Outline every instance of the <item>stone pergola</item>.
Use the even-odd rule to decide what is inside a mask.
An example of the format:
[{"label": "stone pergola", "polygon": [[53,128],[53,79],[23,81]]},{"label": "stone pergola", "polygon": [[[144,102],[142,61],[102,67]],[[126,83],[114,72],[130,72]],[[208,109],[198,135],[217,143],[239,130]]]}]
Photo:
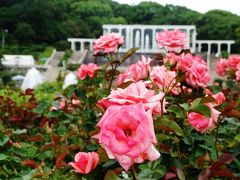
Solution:
[{"label": "stone pergola", "polygon": [[[202,51],[202,45],[207,45],[207,60],[211,59],[210,58],[210,56],[212,52],[212,45],[217,45],[217,51],[216,56],[221,56],[222,50],[222,45],[227,45],[227,49],[225,50],[229,53],[227,54],[231,54],[231,45],[235,43],[235,41],[231,40],[197,40],[196,42],[197,50],[200,54]],[[208,65],[210,65],[210,61],[208,61]]]},{"label": "stone pergola", "polygon": [[[116,32],[121,34],[124,38],[124,43],[118,51],[123,53],[129,51],[127,50],[133,47],[141,48],[137,51],[140,53],[159,53],[160,51],[157,45],[156,40],[156,33],[166,30],[171,30],[178,29],[186,33],[187,37],[186,48],[190,49],[192,53],[197,53],[195,52],[202,53],[202,45],[207,45],[207,57],[208,61],[212,52],[212,45],[215,44],[217,45],[217,55],[220,55],[222,51],[222,45],[226,44],[227,46],[226,50],[230,55],[231,51],[231,46],[235,42],[232,40],[196,40],[197,33],[196,31],[196,27],[192,25],[103,25],[103,35],[112,32]],[[69,38],[68,40],[71,44],[71,49],[74,51],[83,51],[86,49],[93,51],[93,47],[94,39],[86,38]]]}]

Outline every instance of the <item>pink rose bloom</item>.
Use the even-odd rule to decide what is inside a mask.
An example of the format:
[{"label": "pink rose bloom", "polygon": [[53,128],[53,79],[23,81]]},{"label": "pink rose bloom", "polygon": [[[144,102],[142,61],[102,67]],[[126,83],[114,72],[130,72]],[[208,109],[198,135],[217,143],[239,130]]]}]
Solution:
[{"label": "pink rose bloom", "polygon": [[167,112],[166,111],[165,107],[166,103],[164,98],[163,104],[163,108],[162,110],[160,102],[164,96],[164,93],[155,94],[155,92],[156,91],[147,89],[145,83],[140,81],[140,82],[130,84],[127,88],[123,89],[119,88],[116,90],[112,90],[110,94],[107,98],[103,98],[102,100],[98,101],[98,104],[101,108],[106,109],[111,106],[115,105],[119,106],[132,104],[143,103],[145,110],[149,110],[150,109],[152,110],[154,115],[157,114],[161,114],[165,112]]},{"label": "pink rose bloom", "polygon": [[97,165],[99,161],[99,155],[95,152],[87,152],[89,153],[84,152],[80,152],[76,154],[74,160],[76,161],[74,162],[70,162],[69,165],[73,167],[75,170],[75,172],[83,174],[87,174],[94,169]]},{"label": "pink rose bloom", "polygon": [[193,64],[186,74],[186,82],[194,87],[206,87],[208,83],[209,83],[211,79],[209,70],[207,66],[208,65],[196,63],[193,63]]},{"label": "pink rose bloom", "polygon": [[220,59],[216,64],[216,73],[220,76],[224,77],[225,76],[227,71],[229,68],[228,60],[224,59]]},{"label": "pink rose bloom", "polygon": [[177,29],[175,30],[166,30],[163,32],[161,32],[157,33],[156,38],[157,43],[159,48],[165,48],[170,51],[178,51],[180,49],[185,47],[186,43],[186,33],[183,32]]},{"label": "pink rose bloom", "polygon": [[206,87],[208,83],[209,83],[211,79],[209,69],[207,66],[206,62],[199,56],[192,56],[192,55],[188,53],[189,54],[180,54],[182,55],[178,56],[177,69],[178,69],[186,73],[186,82],[194,87]]},{"label": "pink rose bloom", "polygon": [[189,53],[185,54],[184,53],[179,56],[177,56],[177,69],[179,69],[184,72],[186,71],[190,71],[193,64],[194,63],[203,64],[207,66],[206,62],[199,56],[193,56],[193,55]]},{"label": "pink rose bloom", "polygon": [[150,68],[150,64],[152,60],[152,59],[144,57],[142,54],[141,59],[138,63],[130,65],[124,73],[120,74],[117,81],[117,85],[119,85],[125,82],[129,81],[133,81],[135,82],[143,79],[148,77],[149,72]]},{"label": "pink rose bloom", "polygon": [[94,41],[94,54],[101,53],[111,53],[116,52],[116,51],[121,44],[123,44],[124,40],[123,36],[117,33],[109,33],[104,36],[100,36],[100,38]]},{"label": "pink rose bloom", "polygon": [[206,103],[206,105],[210,108],[211,112],[211,117],[205,117],[205,116],[198,113],[192,112],[191,111],[188,115],[188,121],[191,126],[198,131],[202,133],[203,133],[214,128],[215,123],[217,122],[218,118],[221,113],[215,109],[214,109],[212,104],[210,103]]},{"label": "pink rose bloom", "polygon": [[216,105],[221,105],[226,99],[223,93],[221,92],[218,93],[211,96],[215,99]]},{"label": "pink rose bloom", "polygon": [[174,53],[167,53],[163,59],[164,64],[168,64],[169,63],[171,65],[173,65],[177,63],[178,56]]},{"label": "pink rose bloom", "polygon": [[[168,71],[165,66],[161,65],[163,66],[154,66],[150,74],[151,77],[154,83],[158,88],[164,92],[165,92],[172,88],[173,86],[176,82],[175,78],[177,74],[176,73],[175,71]],[[171,92],[176,95],[180,94],[179,93],[177,87],[179,87],[180,83],[176,85],[175,86]]]},{"label": "pink rose bloom", "polygon": [[240,63],[240,56],[236,55],[231,55],[230,57],[229,55],[228,62],[229,67],[233,69],[233,70],[237,70],[237,68]]},{"label": "pink rose bloom", "polygon": [[97,125],[100,129],[100,132],[97,136],[99,143],[103,145],[110,159],[116,159],[119,163],[126,171],[135,163],[141,163],[147,159],[153,161],[159,158],[160,154],[153,145],[157,143],[154,130],[153,121],[151,114],[152,114],[151,110],[146,112],[143,103],[138,104],[118,106],[110,106],[105,113]]},{"label": "pink rose bloom", "polygon": [[80,80],[84,80],[87,76],[91,78],[93,78],[94,74],[96,70],[100,69],[101,68],[96,65],[97,64],[92,63],[88,63],[90,64],[85,64],[81,65],[79,69],[77,71],[77,76]]}]

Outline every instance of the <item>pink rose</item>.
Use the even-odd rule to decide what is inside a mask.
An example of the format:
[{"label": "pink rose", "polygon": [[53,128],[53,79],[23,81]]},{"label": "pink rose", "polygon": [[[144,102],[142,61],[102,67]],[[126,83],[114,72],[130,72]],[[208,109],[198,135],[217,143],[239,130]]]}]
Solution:
[{"label": "pink rose", "polygon": [[122,44],[123,44],[124,40],[123,36],[117,33],[109,33],[104,36],[100,36],[100,38],[94,41],[94,54],[101,53],[111,53],[116,52],[117,48]]},{"label": "pink rose", "polygon": [[229,69],[229,65],[227,60],[225,59],[220,59],[216,64],[216,73],[220,76],[224,77],[225,76],[228,69]]},{"label": "pink rose", "polygon": [[210,108],[211,112],[211,117],[206,117],[203,115],[198,113],[192,112],[191,111],[188,115],[188,121],[191,126],[198,131],[202,133],[203,133],[214,128],[215,123],[217,122],[218,118],[221,113],[215,109],[214,109],[212,104],[210,103],[206,103],[206,105]]},{"label": "pink rose", "polygon": [[146,112],[143,103],[128,105],[118,106],[110,106],[105,113],[97,125],[100,129],[100,133],[97,135],[100,144],[102,144],[106,151],[110,159],[116,159],[119,163],[126,171],[135,163],[141,163],[147,159],[153,161],[159,158],[161,154],[154,148],[153,144],[157,143],[154,130],[151,110]]},{"label": "pink rose", "polygon": [[[176,82],[175,77],[176,79],[176,75],[177,75],[175,71],[168,71],[165,66],[161,65],[163,66],[155,66],[153,67],[151,72],[150,75],[154,83],[157,87],[158,88],[164,92],[166,92],[170,89],[172,89],[171,92],[176,95],[180,94],[179,93],[177,87],[179,87],[180,83],[176,85],[175,84]],[[174,85],[175,85],[174,89],[173,86]]]},{"label": "pink rose", "polygon": [[72,99],[72,104],[75,106],[81,105],[79,104],[81,103],[79,99]]},{"label": "pink rose", "polygon": [[99,161],[99,155],[95,152],[87,152],[89,153],[84,152],[80,152],[76,154],[74,160],[76,161],[74,162],[70,162],[69,165],[73,167],[76,170],[74,171],[80,173],[84,174],[87,174],[94,169],[97,165]]},{"label": "pink rose", "polygon": [[211,79],[209,70],[207,66],[205,64],[193,63],[193,64],[186,74],[186,82],[194,87],[206,87],[208,83],[209,83]]},{"label": "pink rose", "polygon": [[77,71],[77,77],[81,80],[85,79],[88,75],[90,78],[93,78],[94,74],[96,70],[100,69],[101,68],[96,65],[97,64],[92,63],[88,63],[90,64],[85,64],[81,65],[79,69]]},{"label": "pink rose", "polygon": [[170,51],[178,51],[180,49],[185,47],[186,43],[186,33],[179,31],[181,30],[175,29],[177,30],[166,30],[163,32],[161,32],[157,33],[156,38],[157,43],[159,48],[165,48]]},{"label": "pink rose", "polygon": [[129,81],[133,81],[135,82],[143,79],[148,77],[149,72],[150,68],[150,64],[152,60],[152,59],[146,57],[142,55],[141,57],[141,61],[138,62],[138,63],[130,65],[124,73],[120,74],[118,78],[117,83],[119,85],[125,82]]},{"label": "pink rose", "polygon": [[188,121],[191,126],[198,131],[202,133],[203,133],[209,130],[214,128],[214,123],[212,119],[213,118],[209,118],[202,115],[198,113],[192,112],[188,114]]},{"label": "pink rose", "polygon": [[237,70],[237,68],[240,63],[240,56],[236,55],[231,55],[230,57],[229,55],[228,62],[229,67],[233,69],[233,70]]},{"label": "pink rose", "polygon": [[146,110],[152,109],[154,115],[157,114],[161,114],[165,112],[167,112],[166,111],[165,107],[166,103],[164,98],[163,104],[163,108],[162,110],[160,102],[164,96],[164,93],[155,94],[155,92],[156,91],[147,89],[145,83],[140,81],[140,82],[130,84],[127,88],[123,89],[119,88],[116,90],[112,90],[110,94],[107,98],[103,98],[102,100],[98,101],[98,105],[104,109],[106,109],[111,106],[115,105],[119,106],[132,104],[136,104],[140,102],[142,102]]},{"label": "pink rose", "polygon": [[215,99],[216,105],[221,105],[226,99],[223,93],[221,92],[218,93],[211,96]]},{"label": "pink rose", "polygon": [[181,71],[186,73],[186,82],[194,87],[206,87],[208,83],[209,83],[211,79],[209,69],[205,61],[199,56],[192,56],[192,55],[188,53],[189,54],[182,54],[179,56],[178,57],[177,65],[177,69],[181,70]]},{"label": "pink rose", "polygon": [[207,66],[206,62],[199,56],[193,56],[193,55],[189,53],[185,54],[184,53],[182,54],[181,55],[177,57],[177,69],[178,69],[184,72],[189,71],[190,71],[193,64],[194,63],[202,64]]}]

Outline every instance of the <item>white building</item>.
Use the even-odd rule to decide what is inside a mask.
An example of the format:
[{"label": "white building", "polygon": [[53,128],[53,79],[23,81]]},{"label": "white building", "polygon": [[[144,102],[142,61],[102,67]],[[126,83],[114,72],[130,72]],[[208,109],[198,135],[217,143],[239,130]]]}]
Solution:
[{"label": "white building", "polygon": [[3,65],[7,67],[14,67],[29,68],[34,66],[35,65],[35,61],[32,55],[3,55],[2,62]]}]

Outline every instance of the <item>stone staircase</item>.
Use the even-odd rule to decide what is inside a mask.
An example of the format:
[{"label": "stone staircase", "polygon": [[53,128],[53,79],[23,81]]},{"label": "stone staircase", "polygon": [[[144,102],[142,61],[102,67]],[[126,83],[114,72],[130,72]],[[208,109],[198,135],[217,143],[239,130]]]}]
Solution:
[{"label": "stone staircase", "polygon": [[45,76],[47,81],[51,82],[56,80],[57,77],[61,68],[59,67],[58,66],[59,63],[61,58],[64,56],[64,52],[62,51],[56,51],[53,56],[49,60],[46,65],[48,66],[48,67],[47,71],[43,73],[43,76]]},{"label": "stone staircase", "polygon": [[82,64],[88,52],[87,50],[82,51],[84,52],[77,51],[73,52],[72,56],[69,58],[68,63],[69,64]]}]

